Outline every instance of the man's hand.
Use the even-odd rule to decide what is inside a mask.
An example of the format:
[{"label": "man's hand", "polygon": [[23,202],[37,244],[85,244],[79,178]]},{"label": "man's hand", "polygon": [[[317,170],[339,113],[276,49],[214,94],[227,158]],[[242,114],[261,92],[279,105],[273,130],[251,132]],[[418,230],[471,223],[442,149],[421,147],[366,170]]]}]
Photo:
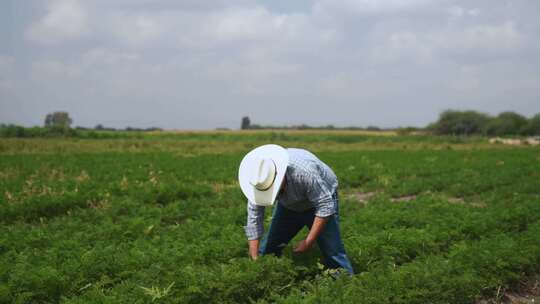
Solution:
[{"label": "man's hand", "polygon": [[303,253],[307,251],[311,248],[312,244],[313,243],[309,243],[306,239],[304,239],[297,244],[293,250],[294,253]]},{"label": "man's hand", "polygon": [[305,252],[309,250],[322,232],[328,220],[328,218],[324,218],[316,216],[313,223],[309,233],[305,240],[300,241],[294,249],[293,252],[296,253],[301,253]]},{"label": "man's hand", "polygon": [[258,256],[259,242],[258,238],[254,240],[249,240],[249,256],[254,260],[256,260]]}]

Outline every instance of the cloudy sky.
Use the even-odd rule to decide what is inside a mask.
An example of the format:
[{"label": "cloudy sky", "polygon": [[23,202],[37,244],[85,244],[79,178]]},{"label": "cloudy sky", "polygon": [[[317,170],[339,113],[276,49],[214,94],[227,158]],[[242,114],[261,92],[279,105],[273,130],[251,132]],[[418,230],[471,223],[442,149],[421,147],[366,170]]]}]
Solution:
[{"label": "cloudy sky", "polygon": [[48,112],[61,110],[70,112],[75,125],[85,126],[144,127],[155,126],[173,129],[212,129],[218,127],[238,128],[242,116],[247,115],[256,123],[281,125],[302,124],[348,126],[422,126],[436,119],[443,109],[474,109],[493,114],[510,109],[529,116],[540,111],[540,1],[477,0],[278,0],[266,1],[244,0],[72,0],[35,1],[2,0],[0,7],[0,122],[39,126]]}]

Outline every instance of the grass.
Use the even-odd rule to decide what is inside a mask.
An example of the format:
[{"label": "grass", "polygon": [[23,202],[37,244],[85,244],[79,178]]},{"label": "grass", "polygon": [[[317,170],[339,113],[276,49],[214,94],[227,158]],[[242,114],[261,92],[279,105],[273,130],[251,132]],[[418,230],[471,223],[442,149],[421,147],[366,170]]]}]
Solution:
[{"label": "grass", "polygon": [[[414,303],[470,303],[480,298],[495,296],[501,288],[511,287],[524,277],[538,272],[540,264],[540,149],[532,147],[509,147],[489,144],[482,138],[465,139],[412,136],[372,136],[351,132],[221,132],[149,134],[115,139],[0,139],[0,303],[201,303],[297,302]],[[245,153],[255,146],[274,141],[288,147],[304,147],[314,151],[334,169],[340,180],[342,233],[348,253],[358,274],[352,278],[334,279],[318,266],[318,250],[297,257],[288,245],[283,258],[264,257],[254,262],[247,258],[247,246],[242,227],[245,222],[245,199],[238,188],[236,178],[238,164]],[[373,193],[368,201],[359,202],[352,193]],[[294,241],[305,235],[305,230]]]}]

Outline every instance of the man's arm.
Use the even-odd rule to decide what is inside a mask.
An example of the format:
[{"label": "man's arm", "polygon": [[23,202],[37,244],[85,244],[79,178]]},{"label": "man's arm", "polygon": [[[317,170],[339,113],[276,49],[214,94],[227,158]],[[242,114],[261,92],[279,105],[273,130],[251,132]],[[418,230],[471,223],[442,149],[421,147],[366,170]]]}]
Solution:
[{"label": "man's arm", "polygon": [[245,232],[248,240],[249,248],[249,255],[252,259],[256,259],[258,255],[259,240],[262,236],[264,232],[264,222],[263,224],[264,216],[264,206],[258,206],[248,201],[247,206],[247,223],[245,227]]},{"label": "man's arm", "polygon": [[249,245],[249,256],[254,260],[256,260],[258,257],[258,252],[260,240],[258,239],[253,239],[255,240],[250,240],[248,241]]},{"label": "man's arm", "polygon": [[306,251],[310,249],[313,245],[323,230],[328,220],[328,217],[320,217],[316,216],[313,223],[309,233],[305,240],[300,241],[294,249],[295,254],[296,253],[301,253]]},{"label": "man's arm", "polygon": [[319,176],[312,176],[308,182],[307,196],[310,201],[314,203],[315,207],[315,218],[309,233],[305,240],[303,240],[295,247],[294,252],[301,253],[309,250],[322,232],[328,220],[329,216],[332,216],[335,212],[336,201],[332,194],[332,192],[324,181],[321,180]]}]

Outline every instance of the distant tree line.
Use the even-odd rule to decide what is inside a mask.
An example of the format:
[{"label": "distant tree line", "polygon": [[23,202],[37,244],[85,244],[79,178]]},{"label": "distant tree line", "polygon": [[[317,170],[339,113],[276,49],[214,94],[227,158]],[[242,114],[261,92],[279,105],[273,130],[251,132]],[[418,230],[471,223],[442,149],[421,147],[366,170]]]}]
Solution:
[{"label": "distant tree line", "polygon": [[[331,124],[322,126],[312,126],[305,124],[289,126],[262,125],[256,124],[252,124],[248,116],[243,116],[241,123],[241,130],[262,130],[267,129],[286,130],[290,129],[295,130],[363,130],[374,131],[395,130],[393,129],[383,129],[376,126],[359,127],[355,126],[341,127],[337,127]],[[420,128],[408,127],[410,129],[414,129],[416,130]]]},{"label": "distant tree line", "polygon": [[474,111],[462,111],[448,110],[441,113],[438,120],[427,127],[427,130],[435,134],[444,135],[482,135],[493,136],[516,135],[530,136],[533,135],[540,135],[540,113],[535,115],[529,119],[524,116],[514,112],[503,112],[496,116],[491,116],[487,114]]},{"label": "distant tree line", "polygon": [[491,116],[484,113],[473,111],[464,111],[448,110],[441,113],[437,121],[428,125],[426,128],[408,127],[393,128],[385,129],[374,126],[362,127],[336,127],[332,125],[322,126],[311,126],[303,124],[296,126],[264,126],[251,123],[250,119],[246,116],[242,118],[241,127],[242,130],[272,129],[315,130],[357,130],[380,131],[397,131],[399,134],[404,135],[419,131],[439,135],[479,135],[494,136],[517,135],[527,136],[540,135],[540,113],[534,116],[529,119],[524,116],[514,112],[503,112],[496,116]]},{"label": "distant tree line", "polygon": [[[362,127],[351,126],[347,127],[337,127],[333,125],[319,126],[312,126],[305,124],[290,126],[266,126],[252,123],[248,116],[241,117],[241,130],[262,130],[267,129],[290,130],[356,130],[379,131],[396,131],[402,135],[410,134],[417,131],[438,135],[466,135],[505,136],[509,135],[518,136],[529,136],[540,135],[540,113],[529,118],[514,112],[503,112],[496,116],[491,116],[487,114],[475,111],[465,111],[447,110],[441,113],[437,121],[430,124],[425,128],[409,127],[401,128],[385,129],[374,126]],[[0,137],[70,137],[93,138],[110,138],[115,137],[122,132],[136,132],[163,131],[158,127],[142,128],[127,127],[123,129],[108,127],[98,124],[93,128],[79,127],[71,128],[73,121],[67,112],[54,112],[46,115],[43,127],[32,127],[28,128],[12,124],[0,124]]]},{"label": "distant tree line", "polygon": [[104,135],[104,131],[136,132],[160,131],[163,129],[157,127],[141,128],[126,127],[125,129],[121,129],[106,127],[101,124],[96,125],[94,128],[90,128],[78,126],[74,128],[71,127],[73,121],[67,112],[54,112],[46,115],[45,118],[43,127],[36,126],[27,128],[22,126],[11,124],[0,124],[0,137],[6,138],[13,137],[27,138],[34,137],[73,137],[96,138],[108,138],[112,136]]},{"label": "distant tree line", "polygon": [[107,127],[101,124],[97,124],[94,128],[81,127],[79,126],[75,128],[78,130],[85,130],[106,131],[118,131],[137,132],[141,132],[158,131],[162,131],[162,129],[157,127],[141,128],[129,127],[129,126],[125,128],[124,129],[120,128]]}]

